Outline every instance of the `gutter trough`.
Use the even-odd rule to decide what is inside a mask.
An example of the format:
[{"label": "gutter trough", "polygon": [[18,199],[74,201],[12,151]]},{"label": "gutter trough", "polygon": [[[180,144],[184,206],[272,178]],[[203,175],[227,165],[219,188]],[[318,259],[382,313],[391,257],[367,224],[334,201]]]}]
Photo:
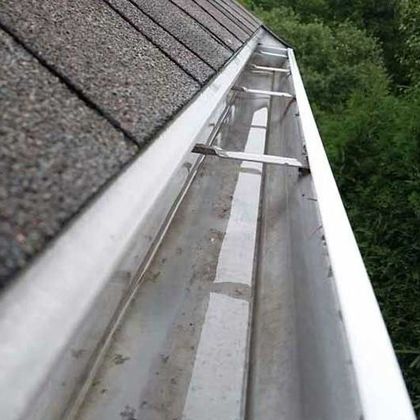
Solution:
[{"label": "gutter trough", "polygon": [[0,298],[0,334],[4,343],[0,348],[0,418],[7,420],[35,419],[124,420],[174,419],[207,420],[213,419],[408,420],[415,418],[402,376],[377,303],[329,165],[304,88],[293,50],[261,28],[186,109],[167,127],[139,157]]}]

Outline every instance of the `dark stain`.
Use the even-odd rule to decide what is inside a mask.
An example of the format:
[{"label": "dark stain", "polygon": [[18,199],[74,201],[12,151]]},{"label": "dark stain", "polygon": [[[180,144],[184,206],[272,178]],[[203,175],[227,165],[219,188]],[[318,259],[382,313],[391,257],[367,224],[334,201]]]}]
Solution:
[{"label": "dark stain", "polygon": [[329,266],[327,277],[333,277],[333,273],[332,268],[333,267]]},{"label": "dark stain", "polygon": [[241,167],[240,172],[243,173],[258,175],[262,175],[262,171],[258,169],[250,168],[242,168]]},{"label": "dark stain", "polygon": [[212,227],[209,231],[209,235],[210,239],[212,238],[216,239],[220,241],[223,240],[224,236],[224,232],[221,231],[213,228]]},{"label": "dark stain", "polygon": [[190,171],[190,170],[192,166],[193,165],[189,162],[185,162],[182,166],[186,168],[189,173]]},{"label": "dark stain", "polygon": [[85,349],[81,349],[75,350],[77,349],[71,349],[71,355],[76,359],[78,359],[83,356],[83,355],[86,351]]},{"label": "dark stain", "polygon": [[113,362],[117,365],[123,364],[126,361],[130,359],[130,357],[121,355],[122,354],[115,354],[113,358]]},{"label": "dark stain", "polygon": [[120,271],[115,274],[114,281],[121,282],[128,282],[131,278],[131,272],[129,271]]},{"label": "dark stain", "polygon": [[217,211],[217,216],[222,219],[224,219],[229,212],[230,208],[228,207],[224,207],[226,208],[222,208]]},{"label": "dark stain", "polygon": [[159,277],[161,273],[159,270],[158,272],[154,273],[153,272],[149,275],[147,280],[151,282],[155,283],[156,281]]},{"label": "dark stain", "polygon": [[120,413],[121,418],[124,420],[138,420],[138,418],[136,416],[136,410],[128,405],[126,405],[124,409]]}]

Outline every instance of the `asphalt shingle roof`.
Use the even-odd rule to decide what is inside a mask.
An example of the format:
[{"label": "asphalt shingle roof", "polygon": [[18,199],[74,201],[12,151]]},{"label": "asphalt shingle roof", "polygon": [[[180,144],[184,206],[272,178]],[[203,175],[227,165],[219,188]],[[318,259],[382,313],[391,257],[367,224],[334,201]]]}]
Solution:
[{"label": "asphalt shingle roof", "polygon": [[7,283],[53,240],[71,219],[114,177],[140,152],[143,145],[154,137],[210,80],[260,25],[230,0],[168,0],[3,0],[0,13],[0,285]]},{"label": "asphalt shingle roof", "polygon": [[243,27],[247,28],[248,30],[253,31],[259,27],[261,23],[254,18],[248,18],[249,15],[245,12],[243,8],[238,6],[236,2],[232,1],[220,0],[207,0],[214,4],[217,8],[225,13],[228,17],[237,22]]},{"label": "asphalt shingle roof", "polygon": [[[200,89],[200,85],[177,66],[132,26],[122,18],[103,1],[81,0],[40,1],[36,0],[3,0],[2,5],[2,14],[0,19],[8,25],[27,46],[94,103],[128,134],[141,144],[162,125]],[[178,92],[175,96],[171,92]]]},{"label": "asphalt shingle roof", "polygon": [[131,0],[146,13],[167,30],[171,33],[188,48],[195,53],[204,61],[215,69],[220,69],[229,58],[232,53],[215,39],[195,20],[190,17],[181,9],[169,0],[160,0],[156,1],[142,0]]},{"label": "asphalt shingle roof", "polygon": [[53,75],[4,32],[0,30],[0,55],[1,59],[0,74],[1,155],[0,164],[0,278],[3,282],[17,270],[24,267],[30,257],[42,249],[48,241],[58,233],[63,225],[103,183],[121,170],[133,158],[139,147],[126,139],[124,135],[76,96],[58,78]]},{"label": "asphalt shingle roof", "polygon": [[190,13],[195,19],[220,37],[220,38],[226,45],[235,49],[239,48],[243,44],[241,43],[248,39],[249,35],[239,27],[227,18],[211,4],[209,2],[197,0],[173,0],[173,2],[188,13]]},{"label": "asphalt shingle roof", "polygon": [[161,27],[141,11],[141,9],[131,2],[126,0],[106,0],[109,5],[113,7],[127,19],[132,25],[152,42],[156,44],[160,49],[170,57],[193,78],[200,83],[205,83],[209,78],[215,74],[215,71],[195,54],[178,41],[172,34]]}]

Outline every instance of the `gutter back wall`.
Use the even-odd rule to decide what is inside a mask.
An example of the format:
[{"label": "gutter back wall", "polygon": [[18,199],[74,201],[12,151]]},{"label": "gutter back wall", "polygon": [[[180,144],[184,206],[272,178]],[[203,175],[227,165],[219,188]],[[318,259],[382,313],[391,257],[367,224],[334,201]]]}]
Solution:
[{"label": "gutter back wall", "polygon": [[132,160],[146,142],[150,141],[212,78],[251,35],[252,31],[244,32],[245,18],[233,19],[222,13],[211,15],[195,1],[95,0],[3,0],[0,9],[0,110],[2,118],[0,136],[0,285],[4,285],[29,263],[98,192]]}]

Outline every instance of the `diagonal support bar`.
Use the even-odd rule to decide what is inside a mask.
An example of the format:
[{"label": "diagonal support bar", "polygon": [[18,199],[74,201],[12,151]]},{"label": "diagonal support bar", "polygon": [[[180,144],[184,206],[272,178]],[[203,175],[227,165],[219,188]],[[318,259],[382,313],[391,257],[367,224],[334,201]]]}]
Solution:
[{"label": "diagonal support bar", "polygon": [[285,92],[268,91],[256,89],[251,89],[244,87],[238,87],[231,89],[234,90],[241,91],[246,93],[255,94],[259,94],[271,96],[282,97],[294,99],[295,98],[292,94]]},{"label": "diagonal support bar", "polygon": [[251,69],[256,70],[262,71],[273,72],[281,73],[290,74],[290,70],[288,69],[272,67],[263,66],[255,65],[250,65]]},{"label": "diagonal support bar", "polygon": [[228,151],[216,146],[210,146],[198,143],[193,148],[192,152],[195,153],[206,155],[216,156],[223,159],[253,162],[271,164],[282,166],[296,167],[302,170],[308,171],[310,169],[298,160],[293,158],[262,154],[256,154],[241,152]]},{"label": "diagonal support bar", "polygon": [[286,58],[287,60],[288,56],[289,55],[275,52],[265,51],[259,50],[261,51],[257,51],[257,53],[264,55],[273,56],[275,57]]},{"label": "diagonal support bar", "polygon": [[287,54],[288,53],[288,49],[287,48],[283,48],[275,46],[266,45],[262,43],[258,43],[258,46],[262,49],[275,51],[285,53]]}]

